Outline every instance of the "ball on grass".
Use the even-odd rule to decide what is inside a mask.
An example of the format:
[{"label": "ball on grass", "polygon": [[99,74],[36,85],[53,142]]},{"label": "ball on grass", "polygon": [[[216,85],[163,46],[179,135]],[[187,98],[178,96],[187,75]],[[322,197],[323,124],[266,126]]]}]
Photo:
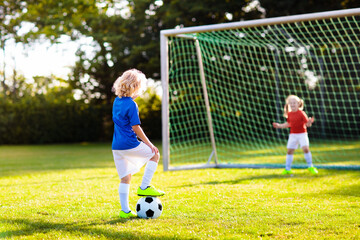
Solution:
[{"label": "ball on grass", "polygon": [[136,207],[136,209],[138,217],[143,218],[158,218],[161,214],[163,209],[161,201],[158,198],[154,197],[146,196],[148,197],[143,197],[138,200]]}]

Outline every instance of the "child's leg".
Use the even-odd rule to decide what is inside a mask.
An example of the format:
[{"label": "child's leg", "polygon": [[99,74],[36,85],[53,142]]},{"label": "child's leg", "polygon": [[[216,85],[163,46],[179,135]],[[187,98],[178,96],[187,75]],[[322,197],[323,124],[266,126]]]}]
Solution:
[{"label": "child's leg", "polygon": [[147,188],[149,186],[153,176],[157,168],[159,159],[160,159],[160,155],[159,154],[155,154],[149,161],[146,166],[145,169],[141,185],[140,186],[141,189],[143,190]]},{"label": "child's leg", "polygon": [[304,156],[306,160],[308,167],[308,171],[309,169],[310,173],[314,174],[318,174],[318,172],[317,168],[314,167],[312,163],[312,157],[311,153],[309,149],[309,146],[303,146],[302,148],[304,152]]},{"label": "child's leg", "polygon": [[130,186],[131,174],[130,174],[126,176],[122,178],[121,177],[121,182],[118,189],[120,200],[121,206],[122,212],[123,210],[126,214],[127,213],[131,211],[129,205],[129,192]]},{"label": "child's leg", "polygon": [[292,162],[293,160],[293,156],[295,149],[289,149],[287,150],[286,161],[286,165],[285,169],[288,171],[292,170],[291,169]]},{"label": "child's leg", "polygon": [[309,149],[309,146],[306,146],[302,147],[304,154],[305,159],[307,163],[308,167],[313,167],[312,161],[312,157],[311,153]]}]

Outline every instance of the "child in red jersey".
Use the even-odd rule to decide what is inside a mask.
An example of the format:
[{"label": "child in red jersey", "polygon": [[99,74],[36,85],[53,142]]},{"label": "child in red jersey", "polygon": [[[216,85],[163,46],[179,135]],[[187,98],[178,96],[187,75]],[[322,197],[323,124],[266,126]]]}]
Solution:
[{"label": "child in red jersey", "polygon": [[303,150],[305,159],[307,163],[309,171],[313,174],[317,174],[318,173],[317,169],[313,166],[312,161],[312,156],[309,147],[309,141],[307,131],[307,127],[311,127],[312,123],[314,122],[314,118],[308,118],[306,114],[303,110],[304,104],[303,100],[295,95],[289,95],[286,99],[286,103],[284,107],[284,115],[288,120],[284,123],[281,124],[273,122],[273,128],[290,128],[290,132],[287,146],[286,165],[285,170],[281,173],[285,175],[289,174],[292,175],[291,166],[293,159],[294,150],[298,148],[298,144]]}]

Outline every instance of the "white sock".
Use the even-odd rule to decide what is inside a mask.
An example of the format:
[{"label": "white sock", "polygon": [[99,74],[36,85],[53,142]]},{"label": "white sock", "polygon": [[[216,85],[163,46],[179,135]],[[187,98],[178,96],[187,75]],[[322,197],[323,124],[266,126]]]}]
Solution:
[{"label": "white sock", "polygon": [[130,212],[129,203],[129,194],[130,184],[122,183],[120,183],[119,188],[118,190],[120,199],[121,207],[122,210],[127,213]]},{"label": "white sock", "polygon": [[293,154],[287,154],[286,157],[286,164],[285,169],[289,171],[291,170],[291,167],[293,159]]},{"label": "white sock", "polygon": [[147,188],[149,186],[153,176],[157,168],[158,165],[159,164],[153,161],[149,161],[146,166],[145,169],[144,174],[140,188],[143,190]]},{"label": "white sock", "polygon": [[308,167],[312,167],[313,166],[312,161],[312,156],[310,150],[308,153],[304,153],[304,156],[307,163]]}]

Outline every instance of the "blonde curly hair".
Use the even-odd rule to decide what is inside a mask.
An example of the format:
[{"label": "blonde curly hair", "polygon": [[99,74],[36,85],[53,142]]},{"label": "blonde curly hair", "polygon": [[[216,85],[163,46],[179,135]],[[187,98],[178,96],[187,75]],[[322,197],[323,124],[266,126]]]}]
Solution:
[{"label": "blonde curly hair", "polygon": [[135,97],[138,93],[141,87],[142,83],[142,82],[146,81],[146,76],[140,71],[136,69],[130,69],[126,71],[114,82],[113,88],[112,88],[116,95],[121,98],[122,97]]}]

